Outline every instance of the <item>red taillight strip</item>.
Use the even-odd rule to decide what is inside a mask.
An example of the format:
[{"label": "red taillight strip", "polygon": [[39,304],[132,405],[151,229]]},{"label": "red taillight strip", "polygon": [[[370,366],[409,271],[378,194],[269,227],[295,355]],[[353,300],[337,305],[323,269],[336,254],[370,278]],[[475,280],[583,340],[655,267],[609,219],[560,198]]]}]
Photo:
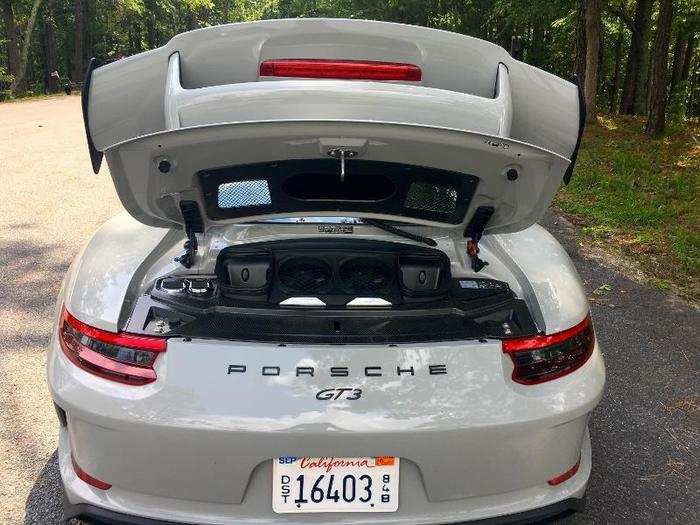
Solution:
[{"label": "red taillight strip", "polygon": [[[82,347],[78,358],[81,362],[77,363],[71,354],[68,355],[69,359],[83,368],[88,365],[89,371],[105,378],[129,384],[143,384],[155,381],[156,377],[154,369],[122,363],[108,358],[86,347]],[[122,379],[118,374],[129,377],[129,380]]]},{"label": "red taillight strip", "polygon": [[97,479],[86,473],[77,463],[71,453],[71,459],[73,468],[78,478],[82,480],[88,484],[92,486],[102,490],[106,490],[111,489],[112,485]]},{"label": "red taillight strip", "polygon": [[558,344],[563,342],[571,338],[588,329],[591,325],[591,319],[589,314],[583,321],[571,328],[551,335],[539,335],[531,337],[508,339],[503,340],[502,345],[503,351],[506,353],[534,350]]},{"label": "red taillight strip", "polygon": [[274,59],[263,61],[260,65],[260,76],[339,79],[420,81],[422,77],[421,68],[413,64],[375,61],[323,59]]},{"label": "red taillight strip", "polygon": [[86,324],[74,317],[65,307],[63,310],[63,319],[75,329],[90,338],[113,345],[155,352],[164,352],[167,347],[167,339],[161,338],[142,336],[126,333],[115,333],[102,330]]},{"label": "red taillight strip", "polygon": [[548,483],[549,485],[554,486],[562,483],[573,477],[579,469],[581,459],[579,459],[572,468],[561,474],[549,480]]},{"label": "red taillight strip", "polygon": [[[123,333],[108,332],[88,325],[72,316],[64,307],[61,314],[59,330],[59,342],[65,356],[76,366],[94,375],[125,384],[140,386],[156,381],[157,377],[153,364],[157,356],[167,349],[167,339]],[[120,356],[119,351],[130,352]],[[104,354],[99,350],[105,350]]]}]

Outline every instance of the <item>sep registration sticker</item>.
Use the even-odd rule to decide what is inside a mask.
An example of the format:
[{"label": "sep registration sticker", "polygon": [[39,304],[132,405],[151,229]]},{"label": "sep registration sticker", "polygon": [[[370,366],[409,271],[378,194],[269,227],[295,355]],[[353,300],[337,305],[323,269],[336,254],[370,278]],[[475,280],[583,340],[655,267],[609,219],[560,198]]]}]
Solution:
[{"label": "sep registration sticker", "polygon": [[399,458],[390,456],[350,458],[328,457],[288,457],[277,458],[273,460],[273,479],[272,506],[275,513],[348,512],[395,512],[398,508],[399,466]]}]

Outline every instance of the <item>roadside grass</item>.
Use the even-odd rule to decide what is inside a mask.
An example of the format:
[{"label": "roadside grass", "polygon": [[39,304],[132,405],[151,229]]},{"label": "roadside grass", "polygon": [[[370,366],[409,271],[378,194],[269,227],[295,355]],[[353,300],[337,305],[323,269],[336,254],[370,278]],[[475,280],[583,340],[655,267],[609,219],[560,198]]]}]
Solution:
[{"label": "roadside grass", "polygon": [[578,160],[571,183],[560,190],[553,205],[583,229],[581,243],[587,242],[635,261],[649,282],[661,289],[670,289],[692,301],[700,299],[700,178],[700,123],[688,123],[672,126],[662,139],[651,139],[643,133],[644,118],[625,116],[599,116],[598,122],[587,126]]}]

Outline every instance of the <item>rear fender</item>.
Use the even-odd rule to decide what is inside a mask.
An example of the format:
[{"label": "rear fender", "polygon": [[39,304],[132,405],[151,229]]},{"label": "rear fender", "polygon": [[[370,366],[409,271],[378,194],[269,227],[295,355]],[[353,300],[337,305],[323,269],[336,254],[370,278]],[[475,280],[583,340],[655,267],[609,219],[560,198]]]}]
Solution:
[{"label": "rear fender", "polygon": [[[95,233],[74,260],[64,283],[64,304],[71,313],[82,321],[95,327],[114,332],[118,331],[123,314],[127,315],[131,307],[130,299],[137,292],[146,273],[166,251],[179,249],[178,241],[184,237],[181,231],[144,226],[125,213],[121,213],[108,221]],[[158,268],[164,272],[171,271],[180,266],[171,260],[165,260],[164,267]]]}]

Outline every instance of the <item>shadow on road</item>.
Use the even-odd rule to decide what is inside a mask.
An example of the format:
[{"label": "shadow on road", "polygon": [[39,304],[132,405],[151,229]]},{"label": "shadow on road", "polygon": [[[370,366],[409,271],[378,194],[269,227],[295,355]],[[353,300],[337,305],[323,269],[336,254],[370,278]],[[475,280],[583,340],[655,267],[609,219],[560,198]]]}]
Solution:
[{"label": "shadow on road", "polygon": [[0,265],[2,278],[0,282],[0,429],[0,441],[7,445],[0,455],[0,494],[4,495],[0,510],[0,523],[21,523],[23,503],[25,512],[25,523],[50,524],[59,522],[62,511],[62,503],[55,445],[57,423],[45,383],[45,355],[53,324],[56,296],[73,250],[62,245],[59,239],[37,240],[33,223],[10,223],[10,228],[0,231]]},{"label": "shadow on road", "polygon": [[63,496],[58,463],[58,452],[54,451],[39,475],[30,491],[25,507],[25,515],[24,524],[39,524],[43,525],[48,524],[60,523],[63,509]]},{"label": "shadow on road", "polygon": [[0,307],[6,314],[0,322],[0,330],[3,334],[2,350],[24,350],[40,347],[44,348],[49,340],[53,309],[61,281],[69,266],[69,260],[66,256],[64,247],[55,243],[39,243],[28,241],[0,242],[0,266],[4,278],[0,280]]}]

